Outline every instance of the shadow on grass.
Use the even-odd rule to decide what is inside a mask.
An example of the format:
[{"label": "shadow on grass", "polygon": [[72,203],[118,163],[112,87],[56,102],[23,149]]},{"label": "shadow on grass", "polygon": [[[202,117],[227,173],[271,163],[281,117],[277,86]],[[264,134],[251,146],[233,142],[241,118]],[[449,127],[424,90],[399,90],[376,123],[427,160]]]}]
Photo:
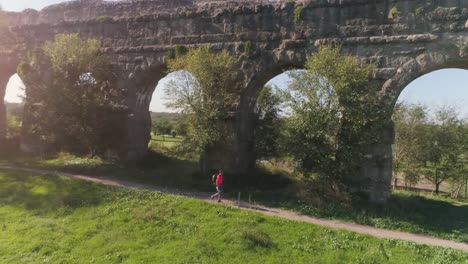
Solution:
[{"label": "shadow on grass", "polygon": [[331,200],[326,206],[320,207],[305,204],[299,201],[294,197],[290,195],[278,193],[263,193],[261,194],[256,194],[256,199],[268,206],[275,207],[280,207],[293,210],[303,214],[317,217],[326,218],[339,219],[377,227],[387,229],[395,229],[415,233],[425,234],[463,242],[468,242],[468,205],[456,205],[452,202],[428,198],[419,195],[402,193],[393,194],[386,204],[382,205],[372,205],[361,199],[356,199],[350,204],[346,205],[334,203]]},{"label": "shadow on grass", "polygon": [[[382,218],[390,221],[383,221],[373,220],[374,224],[383,227],[395,225],[398,228],[404,229],[408,227],[419,233],[428,231],[434,234],[443,234],[444,238],[460,240],[464,242],[468,242],[468,205],[463,205],[459,206],[447,201],[432,199],[416,195],[393,194],[387,203],[383,206],[374,207],[361,205],[354,206],[354,211],[363,210],[368,213],[371,218]],[[359,220],[359,214],[356,218]]]},{"label": "shadow on grass", "polygon": [[39,176],[28,173],[8,171],[0,171],[0,206],[11,206],[33,211],[37,214],[46,214],[59,211],[59,209],[70,210],[83,207],[93,207],[102,203],[106,196],[103,192],[107,190],[95,184],[53,176]]},{"label": "shadow on grass", "polygon": [[12,165],[38,168],[99,177],[104,177],[156,185],[164,187],[175,187],[185,189],[191,189],[210,188],[211,183],[209,177],[201,178],[198,168],[198,163],[194,161],[184,160],[166,156],[156,152],[149,152],[148,156],[144,159],[138,162],[130,163],[111,163],[103,161],[99,159],[91,159],[82,157],[78,157],[68,154],[47,159],[31,158],[26,158],[11,160],[4,160],[7,164]]}]

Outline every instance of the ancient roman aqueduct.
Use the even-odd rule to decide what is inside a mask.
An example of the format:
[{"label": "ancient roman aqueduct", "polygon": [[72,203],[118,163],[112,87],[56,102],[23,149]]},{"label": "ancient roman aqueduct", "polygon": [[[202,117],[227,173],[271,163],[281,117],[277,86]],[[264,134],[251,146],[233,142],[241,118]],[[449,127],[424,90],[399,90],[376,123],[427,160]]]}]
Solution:
[{"label": "ancient roman aqueduct", "polygon": [[[126,132],[126,139],[119,147],[129,159],[137,157],[147,150],[150,127],[149,105],[152,94],[159,80],[167,74],[165,64],[167,51],[178,45],[189,47],[206,44],[216,49],[225,49],[239,57],[242,62],[241,70],[243,78],[242,93],[236,116],[233,120],[234,136],[228,151],[208,154],[206,163],[216,167],[222,167],[239,174],[246,173],[254,164],[253,148],[254,139],[252,114],[257,95],[267,81],[284,71],[303,67],[306,55],[314,51],[322,43],[341,43],[344,51],[364,61],[376,64],[378,69],[372,83],[379,85],[383,96],[382,109],[388,112],[388,129],[382,133],[380,144],[374,147],[363,166],[363,172],[368,180],[371,199],[375,201],[383,201],[388,197],[392,166],[392,154],[393,128],[391,124],[391,114],[397,98],[406,85],[420,76],[435,70],[445,68],[468,68],[468,0],[321,0],[299,1],[255,1],[141,0],[114,2],[107,2],[96,0],[81,0],[50,6],[41,11],[27,10],[20,13],[4,12],[10,25],[0,28],[0,98],[3,98],[8,80],[16,71],[18,64],[32,50],[59,33],[76,32],[83,38],[96,38],[101,41],[103,49],[112,59],[117,76],[116,93],[130,111],[123,128]],[[3,99],[0,103],[0,138],[5,136],[5,109]],[[252,50],[247,53],[242,49],[247,42],[252,43]]]}]

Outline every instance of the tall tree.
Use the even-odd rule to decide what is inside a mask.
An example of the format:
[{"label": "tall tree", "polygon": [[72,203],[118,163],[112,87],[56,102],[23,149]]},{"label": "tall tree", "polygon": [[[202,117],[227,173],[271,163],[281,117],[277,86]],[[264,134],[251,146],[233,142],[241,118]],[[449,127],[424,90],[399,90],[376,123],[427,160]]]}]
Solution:
[{"label": "tall tree", "polygon": [[44,141],[61,149],[83,152],[88,152],[93,156],[112,144],[111,141],[116,139],[118,133],[113,128],[112,123],[115,116],[114,110],[119,108],[112,104],[110,95],[112,72],[109,58],[100,52],[100,46],[98,41],[93,39],[87,40],[81,40],[77,34],[56,35],[54,41],[46,43],[43,48],[35,51],[31,58],[31,64],[21,64],[18,69],[19,74],[28,82],[25,101],[26,105],[31,108],[34,124],[27,133],[35,134]]},{"label": "tall tree", "polygon": [[465,135],[467,134],[466,127],[463,120],[459,118],[459,115],[453,107],[444,106],[436,111],[435,117],[429,119],[426,107],[418,105],[410,105],[398,104],[393,117],[396,127],[396,141],[394,145],[394,174],[401,170],[406,182],[416,183],[422,176],[434,184],[435,192],[439,193],[441,184],[448,180],[455,180],[463,176],[466,170],[467,141]]},{"label": "tall tree", "polygon": [[278,88],[268,85],[263,88],[258,97],[255,111],[256,119],[255,134],[256,152],[257,158],[271,158],[277,156],[279,153],[279,146],[278,142],[280,135],[281,125],[281,121],[280,117],[281,111],[280,107],[281,99],[278,93]]},{"label": "tall tree", "polygon": [[166,135],[170,134],[173,129],[173,125],[166,119],[160,119],[162,120],[157,120],[153,121],[152,126],[153,132],[158,135]]},{"label": "tall tree", "polygon": [[395,106],[395,110],[393,115],[393,119],[395,126],[395,142],[393,146],[393,174],[395,188],[397,184],[397,178],[400,171],[404,171],[405,187],[410,183],[412,184],[417,182],[420,174],[418,169],[422,163],[425,143],[424,131],[428,121],[427,110],[425,106],[421,105],[411,105],[403,103],[400,103]]},{"label": "tall tree", "polygon": [[426,166],[425,177],[434,184],[436,193],[439,193],[441,184],[445,181],[458,175],[463,167],[463,146],[461,134],[462,124],[455,109],[454,108],[445,106],[438,110],[434,121],[426,130]]},{"label": "tall tree", "polygon": [[225,51],[217,52],[212,51],[209,47],[199,47],[201,48],[191,49],[185,55],[176,57],[168,62],[168,66],[170,71],[174,72],[174,80],[170,82],[165,90],[165,95],[168,102],[168,107],[180,110],[185,115],[184,120],[187,124],[187,137],[185,146],[191,146],[192,150],[200,154],[208,147],[214,146],[218,143],[223,142],[232,137],[231,130],[227,127],[230,119],[233,119],[239,99],[238,78],[236,78],[237,66],[238,60]]},{"label": "tall tree", "polygon": [[[351,142],[350,137],[345,137],[339,134],[349,134],[360,129],[370,121],[371,115],[367,112],[353,110],[366,103],[368,107],[374,99],[369,96],[370,92],[365,89],[369,77],[373,70],[373,65],[363,65],[353,57],[341,54],[340,47],[324,46],[319,48],[318,52],[307,57],[306,71],[293,71],[290,75],[292,81],[285,94],[286,104],[291,111],[291,115],[287,118],[286,125],[285,141],[290,154],[294,159],[301,170],[308,173],[315,173],[323,177],[332,177],[336,179],[340,178],[346,166],[350,165],[351,159],[359,158],[363,153],[359,152],[349,153],[342,147]],[[343,125],[347,128],[347,132],[343,132]]]}]

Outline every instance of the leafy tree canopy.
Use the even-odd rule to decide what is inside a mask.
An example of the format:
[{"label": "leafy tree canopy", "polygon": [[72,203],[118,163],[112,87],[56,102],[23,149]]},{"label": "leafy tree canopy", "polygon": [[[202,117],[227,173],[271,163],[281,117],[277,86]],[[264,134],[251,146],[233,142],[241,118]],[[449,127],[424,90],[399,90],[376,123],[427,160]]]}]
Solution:
[{"label": "leafy tree canopy", "polygon": [[232,136],[231,132],[228,126],[228,120],[232,119],[236,110],[239,99],[238,79],[236,77],[238,60],[225,51],[217,52],[212,51],[209,47],[199,47],[201,48],[191,49],[183,56],[179,56],[173,59],[169,60],[168,65],[170,71],[174,73],[175,80],[169,83],[165,91],[166,98],[169,102],[168,107],[176,109],[180,109],[185,116],[184,120],[187,124],[187,141],[185,145],[190,145],[194,151],[200,153],[208,146],[213,146],[217,143],[221,142]]}]

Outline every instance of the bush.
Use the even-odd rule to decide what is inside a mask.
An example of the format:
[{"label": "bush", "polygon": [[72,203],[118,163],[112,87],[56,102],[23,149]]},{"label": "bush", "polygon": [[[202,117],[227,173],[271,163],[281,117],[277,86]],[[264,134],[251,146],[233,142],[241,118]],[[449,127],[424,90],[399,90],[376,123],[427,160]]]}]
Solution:
[{"label": "bush", "polygon": [[240,231],[241,237],[243,240],[247,242],[249,248],[254,247],[260,247],[269,248],[273,247],[273,244],[269,235],[261,230],[255,227],[245,227]]},{"label": "bush", "polygon": [[395,19],[399,18],[400,14],[399,10],[395,7],[391,8],[388,14],[388,18],[391,19]]},{"label": "bush", "polygon": [[7,139],[15,139],[20,137],[21,131],[21,121],[20,121],[15,117],[9,113],[7,113]]},{"label": "bush", "polygon": [[252,43],[251,41],[247,41],[243,43],[243,52],[247,54],[249,54],[252,49]]},{"label": "bush", "polygon": [[100,16],[96,18],[96,21],[100,23],[110,22],[113,19],[109,16],[107,16],[103,15],[105,16]]},{"label": "bush", "polygon": [[296,24],[300,21],[302,17],[302,13],[304,9],[302,6],[297,6],[294,11],[294,17],[293,22],[294,20],[294,24]]},{"label": "bush", "polygon": [[182,56],[186,54],[188,50],[185,46],[181,45],[176,45],[174,52],[175,57],[179,57]]},{"label": "bush", "polygon": [[424,8],[422,7],[418,7],[417,9],[416,7],[415,14],[417,16],[423,15],[421,14],[424,12]]}]

